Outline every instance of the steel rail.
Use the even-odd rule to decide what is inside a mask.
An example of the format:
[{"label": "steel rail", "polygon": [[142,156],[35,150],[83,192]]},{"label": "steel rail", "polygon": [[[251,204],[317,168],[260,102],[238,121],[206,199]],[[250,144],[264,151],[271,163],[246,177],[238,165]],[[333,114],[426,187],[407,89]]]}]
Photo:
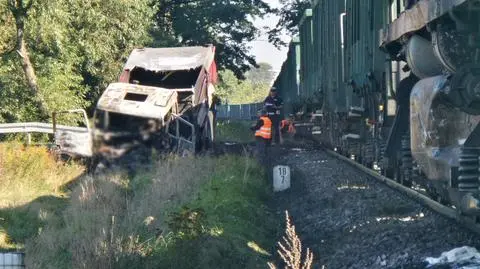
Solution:
[{"label": "steel rail", "polygon": [[463,215],[455,209],[441,204],[427,196],[420,193],[410,188],[404,186],[391,179],[384,176],[378,173],[373,170],[362,165],[334,151],[324,148],[323,150],[330,155],[336,158],[349,164],[373,178],[385,184],[389,187],[406,195],[441,215],[453,220],[462,225],[466,228],[480,235],[480,224],[476,222],[473,217]]}]

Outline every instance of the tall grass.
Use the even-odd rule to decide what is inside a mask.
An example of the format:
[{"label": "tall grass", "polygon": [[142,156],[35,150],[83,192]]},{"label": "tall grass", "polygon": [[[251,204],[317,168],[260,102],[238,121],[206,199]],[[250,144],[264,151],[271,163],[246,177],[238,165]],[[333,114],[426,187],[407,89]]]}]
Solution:
[{"label": "tall grass", "polygon": [[84,172],[84,167],[74,164],[66,164],[58,161],[43,147],[25,147],[20,144],[12,143],[0,144],[0,207],[21,205],[41,196],[48,195],[60,195],[64,193],[60,187],[80,176]]},{"label": "tall grass", "polygon": [[250,130],[250,126],[255,124],[255,121],[218,121],[216,128],[216,135],[215,139],[219,141],[228,142],[235,142],[246,143],[254,141],[254,132]]},{"label": "tall grass", "polygon": [[79,177],[84,169],[81,165],[63,163],[56,160],[45,148],[37,147],[25,147],[20,144],[12,143],[0,144],[0,249],[21,249],[26,239],[36,234],[48,218],[57,213],[65,204],[65,197],[68,193],[65,185]]},{"label": "tall grass", "polygon": [[85,178],[74,191],[68,205],[62,214],[61,220],[53,220],[32,240],[27,243],[27,268],[247,268],[254,268],[255,263],[264,268],[266,255],[254,250],[248,245],[255,241],[256,245],[273,245],[274,235],[275,223],[267,221],[274,214],[269,214],[265,204],[268,199],[266,184],[262,177],[262,170],[247,158],[230,156],[218,158],[180,158],[172,156],[154,164],[152,168],[131,179],[121,172],[96,178]]}]

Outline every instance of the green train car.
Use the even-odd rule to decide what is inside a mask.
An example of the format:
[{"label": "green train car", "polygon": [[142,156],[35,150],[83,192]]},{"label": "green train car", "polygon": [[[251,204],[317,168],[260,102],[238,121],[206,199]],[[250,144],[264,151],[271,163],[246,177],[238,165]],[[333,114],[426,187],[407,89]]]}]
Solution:
[{"label": "green train car", "polygon": [[286,112],[296,114],[298,120],[316,125],[312,135],[324,145],[356,160],[363,165],[377,170],[407,186],[421,187],[440,202],[451,204],[466,214],[480,216],[480,16],[480,0],[413,0],[314,0],[309,8],[305,10],[298,26],[300,34],[292,39],[287,58],[274,84],[279,90],[285,101]]}]

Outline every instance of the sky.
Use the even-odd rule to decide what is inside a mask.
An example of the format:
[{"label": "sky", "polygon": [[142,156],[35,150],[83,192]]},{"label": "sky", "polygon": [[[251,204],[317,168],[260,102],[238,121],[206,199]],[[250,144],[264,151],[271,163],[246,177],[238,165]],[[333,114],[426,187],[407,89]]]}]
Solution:
[{"label": "sky", "polygon": [[[250,51],[256,58],[257,63],[260,62],[266,62],[272,65],[274,71],[277,73],[280,71],[281,66],[286,58],[287,57],[288,47],[283,48],[283,46],[281,50],[276,49],[272,44],[268,42],[267,36],[264,30],[262,30],[262,35],[255,41],[248,43],[251,47]],[[260,29],[264,26],[274,27],[278,21],[278,16],[267,16],[262,19],[256,19],[254,22],[255,26]],[[278,0],[263,0],[269,4],[273,7],[279,7],[280,5]],[[287,36],[282,36],[282,39],[288,42],[291,38]]]}]

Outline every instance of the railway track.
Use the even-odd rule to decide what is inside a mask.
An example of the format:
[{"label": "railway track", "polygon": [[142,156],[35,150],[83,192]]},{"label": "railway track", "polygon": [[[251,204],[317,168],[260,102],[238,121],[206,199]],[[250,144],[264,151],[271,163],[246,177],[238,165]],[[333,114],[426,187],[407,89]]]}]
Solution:
[{"label": "railway track", "polygon": [[454,220],[458,223],[464,226],[470,230],[480,235],[480,224],[475,217],[463,215],[453,207],[446,206],[415,190],[404,186],[391,179],[384,176],[371,169],[364,166],[332,150],[324,148],[323,150],[330,155],[343,161],[354,167],[373,178],[400,192],[405,194],[416,201],[419,202],[430,209],[446,217]]},{"label": "railway track", "polygon": [[288,210],[304,246],[309,248],[315,253],[315,268],[345,268],[356,269],[407,268],[411,269],[438,268],[456,268],[457,264],[428,267],[426,257],[438,257],[444,252],[464,246],[480,248],[480,239],[479,228],[473,221],[458,214],[455,209],[441,204],[412,189],[408,188],[326,148],[306,137],[304,141],[295,141],[273,150],[276,157],[274,164],[289,165],[292,170],[292,187],[287,191],[276,194],[275,201],[278,217],[283,217],[284,211]]}]

